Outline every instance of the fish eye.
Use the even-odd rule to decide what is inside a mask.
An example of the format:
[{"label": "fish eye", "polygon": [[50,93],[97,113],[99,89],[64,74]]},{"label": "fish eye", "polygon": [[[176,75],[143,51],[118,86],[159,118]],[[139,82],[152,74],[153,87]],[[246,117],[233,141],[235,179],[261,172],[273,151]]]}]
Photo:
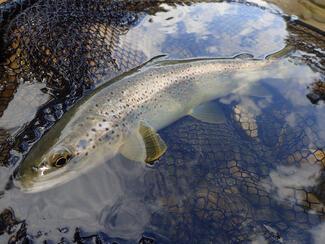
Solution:
[{"label": "fish eye", "polygon": [[72,157],[71,151],[64,149],[61,150],[55,151],[49,158],[49,164],[54,167],[59,168],[60,168],[66,165],[71,157]]},{"label": "fish eye", "polygon": [[55,162],[54,166],[58,168],[62,167],[67,163],[67,159],[63,157],[59,157],[61,158],[58,158]]}]

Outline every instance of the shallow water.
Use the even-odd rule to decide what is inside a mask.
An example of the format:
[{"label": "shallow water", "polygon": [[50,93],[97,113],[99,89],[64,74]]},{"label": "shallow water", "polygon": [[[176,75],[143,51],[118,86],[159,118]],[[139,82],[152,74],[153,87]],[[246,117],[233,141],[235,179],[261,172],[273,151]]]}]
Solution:
[{"label": "shallow water", "polygon": [[[296,79],[281,80],[269,79],[260,81],[263,91],[262,96],[227,94],[217,100],[226,118],[226,123],[217,125],[205,123],[188,116],[163,129],[159,133],[168,145],[168,152],[152,167],[127,160],[119,156],[68,183],[41,193],[25,194],[10,181],[10,176],[28,150],[55,121],[60,118],[73,101],[41,92],[42,85],[32,80],[30,84],[22,83],[0,119],[1,128],[14,135],[15,146],[10,153],[9,166],[0,169],[0,186],[3,191],[0,200],[1,209],[12,208],[17,218],[27,223],[27,238],[21,223],[14,226],[13,233],[0,235],[0,242],[4,242],[21,231],[21,239],[28,238],[39,244],[46,239],[58,243],[63,236],[66,241],[76,239],[75,228],[81,228],[84,241],[99,240],[106,242],[138,242],[144,235],[147,242],[154,240],[159,243],[220,242],[288,242],[309,243],[313,241],[321,243],[323,239],[324,217],[323,168],[325,164],[325,133],[322,123],[324,119],[324,104],[312,105],[306,97],[307,86],[315,80],[302,74]],[[246,53],[258,58],[263,58],[284,48],[287,43],[295,48],[289,55],[290,61],[302,66],[309,66],[323,79],[325,42],[322,36],[288,22],[264,3],[263,7],[253,4],[225,2],[200,3],[168,5],[163,3],[153,10],[136,12],[137,21],[122,33],[117,33],[118,41],[112,45],[111,54],[122,72],[160,54],[166,54],[168,59],[178,59],[198,57],[210,57],[231,58],[239,54]],[[113,75],[107,74],[106,78],[99,76],[95,85],[103,83]],[[26,111],[26,115],[15,113],[18,108]],[[104,65],[99,69],[110,69]],[[29,87],[29,94],[23,93]]]}]

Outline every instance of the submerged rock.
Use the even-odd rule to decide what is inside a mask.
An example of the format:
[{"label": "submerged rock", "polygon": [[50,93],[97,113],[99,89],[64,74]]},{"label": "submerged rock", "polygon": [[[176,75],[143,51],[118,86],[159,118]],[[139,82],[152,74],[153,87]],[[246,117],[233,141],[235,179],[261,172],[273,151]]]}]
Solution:
[{"label": "submerged rock", "polygon": [[325,98],[325,82],[321,81],[318,81],[314,83],[308,88],[310,89],[310,93],[307,94],[307,98],[309,99],[311,103],[316,104],[320,101],[323,100],[324,102]]}]

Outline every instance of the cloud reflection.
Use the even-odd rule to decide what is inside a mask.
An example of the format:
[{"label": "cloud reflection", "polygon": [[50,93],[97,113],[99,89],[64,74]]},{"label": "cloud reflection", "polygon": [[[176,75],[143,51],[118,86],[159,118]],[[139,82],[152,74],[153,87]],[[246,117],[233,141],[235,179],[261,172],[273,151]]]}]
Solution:
[{"label": "cloud reflection", "polygon": [[284,201],[289,200],[289,202],[293,203],[297,200],[293,190],[298,189],[304,189],[308,187],[312,187],[317,185],[319,183],[319,179],[321,175],[322,170],[320,165],[316,164],[312,165],[307,163],[299,166],[280,166],[275,169],[277,170],[272,171],[269,176],[269,180],[265,180],[264,184],[265,188],[276,193],[275,198],[280,201]]},{"label": "cloud reflection", "polygon": [[152,16],[147,16],[143,21],[142,25],[129,32],[126,36],[127,39],[134,40],[134,38],[140,38],[142,44],[140,50],[144,51],[148,57],[152,57],[153,54],[168,53],[171,58],[187,58],[195,56],[231,57],[239,53],[248,53],[252,54],[256,57],[263,57],[279,50],[285,46],[285,41],[287,34],[285,22],[281,17],[265,11],[255,6],[250,6],[234,3],[221,2],[215,3],[194,4],[189,6],[173,7],[163,4],[162,6],[167,12],[159,12]]},{"label": "cloud reflection", "polygon": [[324,223],[322,224],[321,224],[315,227],[310,230],[311,233],[315,244],[323,244],[325,239],[325,223]]}]

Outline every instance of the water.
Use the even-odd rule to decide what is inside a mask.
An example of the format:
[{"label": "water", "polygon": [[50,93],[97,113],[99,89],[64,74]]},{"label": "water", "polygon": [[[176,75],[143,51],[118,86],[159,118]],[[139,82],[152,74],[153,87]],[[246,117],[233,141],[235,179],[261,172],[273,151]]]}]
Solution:
[{"label": "water", "polygon": [[[66,241],[88,236],[84,241],[99,239],[106,243],[116,241],[120,243],[155,240],[159,243],[256,242],[296,242],[300,243],[323,242],[324,217],[323,168],[325,164],[325,132],[322,124],[324,120],[324,104],[312,105],[305,95],[310,91],[306,87],[314,81],[302,75],[298,80],[283,80],[269,79],[261,81],[264,96],[228,94],[217,100],[226,118],[226,123],[217,125],[205,123],[187,116],[158,132],[168,145],[168,152],[151,168],[119,156],[68,183],[41,193],[26,194],[10,183],[10,176],[32,144],[70,107],[72,94],[67,99],[44,92],[43,86],[35,81],[20,84],[19,89],[0,119],[1,128],[14,137],[16,143],[10,154],[9,166],[0,170],[0,186],[3,191],[0,200],[1,209],[12,208],[17,218],[26,222],[27,237],[37,243],[47,240],[57,243],[64,237]],[[262,59],[290,44],[295,50],[289,54],[291,62],[312,67],[323,78],[325,42],[322,36],[288,22],[265,3],[263,8],[253,4],[225,2],[200,3],[167,5],[162,4],[150,11],[140,11],[135,14],[137,20],[124,31],[116,34],[119,40],[111,50],[121,72],[157,55],[166,54],[168,59],[178,59],[198,57],[215,57],[230,58],[243,53]],[[0,242],[5,242],[19,232],[25,237],[23,224],[13,224],[13,233],[0,235]],[[27,115],[15,113],[19,107]],[[111,69],[104,64],[97,69]],[[98,78],[96,84],[102,83],[105,79]],[[81,233],[75,230],[81,227]]]}]

